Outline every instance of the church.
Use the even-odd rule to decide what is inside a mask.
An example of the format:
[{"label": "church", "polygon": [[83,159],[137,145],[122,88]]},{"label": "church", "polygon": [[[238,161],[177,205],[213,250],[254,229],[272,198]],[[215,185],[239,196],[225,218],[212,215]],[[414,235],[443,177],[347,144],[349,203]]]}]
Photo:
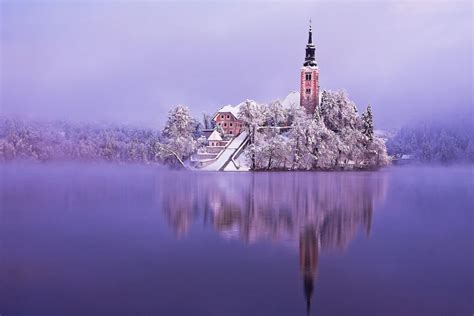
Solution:
[{"label": "church", "polygon": [[[300,71],[300,88],[299,103],[305,110],[307,114],[312,115],[318,107],[320,102],[319,69],[315,55],[315,46],[313,42],[312,33],[311,20],[310,22],[308,40],[305,50],[305,59],[302,67]],[[222,128],[224,134],[230,137],[234,137],[238,135],[242,127],[242,122],[237,118],[239,109],[239,106],[226,105],[216,112],[213,118],[214,122]]]},{"label": "church", "polygon": [[[243,149],[248,141],[247,133],[241,133],[245,130],[243,121],[239,117],[239,112],[241,107],[245,102],[235,105],[227,105],[222,107],[216,112],[212,118],[212,127],[202,131],[205,138],[205,147],[200,149],[192,160],[195,165],[200,168],[211,167],[219,162],[218,159],[226,150],[233,151],[237,148]],[[310,20],[308,39],[305,50],[305,57],[303,65],[300,70],[300,92],[292,92],[284,99],[280,101],[282,106],[285,108],[292,106],[302,106],[308,115],[313,115],[318,108],[320,103],[319,69],[315,55],[315,46],[313,42],[312,29]],[[227,160],[224,164],[219,164],[214,170],[221,170],[229,164]],[[286,126],[280,126],[280,128],[289,128]]]}]

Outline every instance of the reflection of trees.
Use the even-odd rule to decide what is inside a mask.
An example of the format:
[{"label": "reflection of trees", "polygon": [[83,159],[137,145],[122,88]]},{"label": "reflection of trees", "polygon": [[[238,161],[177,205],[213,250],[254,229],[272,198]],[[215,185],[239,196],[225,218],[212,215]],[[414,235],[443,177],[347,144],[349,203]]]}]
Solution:
[{"label": "reflection of trees", "polygon": [[244,173],[195,173],[171,172],[157,176],[158,202],[172,227],[179,236],[185,234],[191,224],[201,219],[205,225],[211,225],[225,238],[239,239],[247,243],[263,240],[279,241],[284,240],[292,240],[299,243],[301,271],[303,275],[305,293],[309,310],[317,264],[320,251],[344,250],[355,236],[360,226],[367,235],[370,235],[374,204],[384,199],[386,188],[385,173],[356,172],[346,173]]}]

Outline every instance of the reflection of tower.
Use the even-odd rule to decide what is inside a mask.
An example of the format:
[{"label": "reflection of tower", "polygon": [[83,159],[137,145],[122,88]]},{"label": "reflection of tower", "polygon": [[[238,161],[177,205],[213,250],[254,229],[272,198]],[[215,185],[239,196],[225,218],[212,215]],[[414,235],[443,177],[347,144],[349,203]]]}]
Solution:
[{"label": "reflection of tower", "polygon": [[314,286],[314,281],[317,269],[318,260],[319,252],[319,241],[316,235],[316,231],[311,227],[306,227],[300,235],[300,266],[303,277],[305,295],[307,303],[307,314],[310,315],[310,310],[312,297]]}]

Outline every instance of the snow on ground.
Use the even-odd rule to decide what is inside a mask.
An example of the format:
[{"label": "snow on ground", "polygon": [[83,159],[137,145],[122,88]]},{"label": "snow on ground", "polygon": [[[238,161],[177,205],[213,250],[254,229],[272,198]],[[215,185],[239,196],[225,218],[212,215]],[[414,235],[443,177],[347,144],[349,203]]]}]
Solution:
[{"label": "snow on ground", "polygon": [[249,171],[250,169],[248,162],[245,157],[244,154],[241,154],[236,160],[236,162],[239,167],[238,170],[235,164],[231,162],[225,167],[223,171]]},{"label": "snow on ground", "polygon": [[248,160],[243,153],[236,159],[237,164],[241,167],[237,170],[240,171],[249,171],[250,169],[250,165]]},{"label": "snow on ground", "polygon": [[239,171],[234,164],[235,163],[230,162],[223,170],[224,171]]},{"label": "snow on ground", "polygon": [[[210,171],[217,171],[221,169],[231,158],[235,152],[246,139],[247,137],[247,131],[246,133],[245,131],[241,133],[235,138],[232,141],[220,155],[215,162],[201,169],[201,170]],[[233,163],[229,163],[232,164],[233,166]]]}]

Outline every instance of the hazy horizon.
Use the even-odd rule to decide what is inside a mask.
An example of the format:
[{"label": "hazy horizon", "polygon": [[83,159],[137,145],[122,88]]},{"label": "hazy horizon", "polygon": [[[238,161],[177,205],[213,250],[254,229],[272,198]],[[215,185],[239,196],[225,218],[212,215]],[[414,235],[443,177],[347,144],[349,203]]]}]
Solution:
[{"label": "hazy horizon", "polygon": [[284,97],[290,92],[299,89],[299,73],[304,57],[304,47],[307,41],[308,21],[312,17],[321,89],[345,89],[362,111],[369,102],[373,106],[377,128],[392,128],[422,117],[435,117],[445,113],[461,116],[465,113],[472,114],[472,3],[467,1],[449,2],[427,1],[421,2],[251,3],[182,2],[176,3],[94,1],[72,2],[5,1],[0,4],[1,12],[0,90],[2,114],[38,119],[63,119],[75,121],[104,121],[161,127],[170,108],[178,103],[188,106],[196,118],[200,118],[202,112],[212,113],[224,104],[236,104],[247,98],[265,102]]}]

